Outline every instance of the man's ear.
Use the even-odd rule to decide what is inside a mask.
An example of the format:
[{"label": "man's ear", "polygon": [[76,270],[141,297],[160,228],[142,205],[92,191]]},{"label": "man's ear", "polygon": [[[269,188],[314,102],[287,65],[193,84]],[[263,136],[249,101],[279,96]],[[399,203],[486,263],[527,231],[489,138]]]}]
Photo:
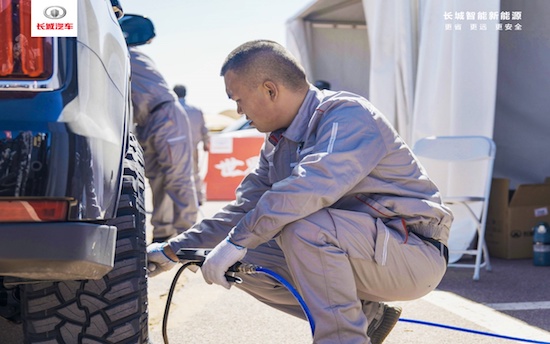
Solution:
[{"label": "man's ear", "polygon": [[276,99],[278,97],[279,93],[279,89],[275,83],[269,80],[268,80],[264,82],[263,86],[266,93],[270,98],[272,101]]}]

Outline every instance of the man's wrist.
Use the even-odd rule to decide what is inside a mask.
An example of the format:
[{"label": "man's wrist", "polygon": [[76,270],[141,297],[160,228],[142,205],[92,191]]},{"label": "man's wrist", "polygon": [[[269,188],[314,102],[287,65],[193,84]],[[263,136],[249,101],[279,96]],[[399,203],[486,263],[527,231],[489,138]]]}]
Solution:
[{"label": "man's wrist", "polygon": [[168,258],[174,262],[178,262],[180,260],[172,249],[169,244],[165,244],[163,248],[163,252],[166,256]]},{"label": "man's wrist", "polygon": [[229,235],[225,240],[239,250],[241,250],[245,249],[245,247],[240,245],[236,244],[230,240]]}]

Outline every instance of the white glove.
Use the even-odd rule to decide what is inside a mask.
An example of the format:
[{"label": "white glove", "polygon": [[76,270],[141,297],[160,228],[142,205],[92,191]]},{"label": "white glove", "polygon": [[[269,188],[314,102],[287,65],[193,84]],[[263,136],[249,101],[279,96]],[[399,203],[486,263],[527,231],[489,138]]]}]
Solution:
[{"label": "white glove", "polygon": [[163,272],[168,271],[177,265],[177,261],[174,261],[165,254],[163,249],[168,243],[151,243],[147,248],[147,262],[148,260],[147,268],[149,277],[153,277]]},{"label": "white glove", "polygon": [[236,245],[230,242],[228,238],[226,238],[217,245],[207,256],[201,268],[202,273],[205,280],[209,285],[213,283],[218,284],[230,290],[231,284],[225,279],[225,274],[230,267],[241,259],[246,255],[247,249]]}]

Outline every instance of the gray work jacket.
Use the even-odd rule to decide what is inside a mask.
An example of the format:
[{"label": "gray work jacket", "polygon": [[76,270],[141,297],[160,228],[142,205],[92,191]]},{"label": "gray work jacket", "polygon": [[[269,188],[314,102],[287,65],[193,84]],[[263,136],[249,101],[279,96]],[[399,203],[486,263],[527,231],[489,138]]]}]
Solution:
[{"label": "gray work jacket", "polygon": [[[412,231],[440,241],[446,244],[452,219],[451,211],[442,202],[437,188],[417,161],[410,149],[385,118],[365,98],[345,92],[320,91],[312,86],[291,125],[285,131],[271,133],[264,143],[257,168],[244,179],[236,191],[236,200],[223,209],[210,220],[204,220],[191,229],[179,240],[187,247],[206,247],[209,241],[221,241],[228,230],[232,242],[245,247],[253,248],[273,238],[288,224],[305,217],[324,208],[336,208],[367,213],[375,218],[380,218],[391,228],[404,231],[403,224]],[[178,248],[177,243],[171,248]]]},{"label": "gray work jacket", "polygon": [[158,106],[162,103],[176,101],[177,97],[158,70],[157,69],[154,62],[145,54],[135,47],[130,47],[129,49],[131,60],[131,74],[132,100],[134,111],[134,122],[140,126],[146,126],[150,113]]},{"label": "gray work jacket", "polygon": [[210,141],[208,129],[207,129],[203,113],[201,109],[192,105],[186,103],[186,100],[183,98],[179,98],[180,103],[186,112],[189,118],[191,134],[193,142],[193,148],[195,149],[200,142],[202,141],[204,145],[207,145]]}]

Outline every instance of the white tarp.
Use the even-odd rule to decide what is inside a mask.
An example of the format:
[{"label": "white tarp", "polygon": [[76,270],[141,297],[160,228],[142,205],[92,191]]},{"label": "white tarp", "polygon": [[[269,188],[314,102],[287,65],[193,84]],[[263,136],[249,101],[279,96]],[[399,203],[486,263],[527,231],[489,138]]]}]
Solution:
[{"label": "white tarp", "polygon": [[[412,142],[422,137],[433,135],[476,135],[493,136],[493,129],[497,74],[498,42],[498,31],[493,27],[496,22],[487,20],[486,24],[492,26],[486,30],[470,30],[467,26],[468,22],[462,23],[461,30],[445,30],[445,13],[474,13],[477,18],[478,13],[499,12],[499,0],[456,0],[450,1],[428,0],[422,2],[420,17],[420,38],[417,77],[412,125]],[[452,26],[459,21],[448,21]],[[474,20],[476,24],[483,21]]]},{"label": "white tarp", "polygon": [[405,1],[388,0],[390,1],[364,0],[363,3],[365,10],[369,38],[372,43],[370,47],[371,53],[370,99],[378,109],[387,116],[406,141],[410,141],[412,127],[415,83],[418,54],[418,39],[419,35],[418,24],[418,4],[417,0]]},{"label": "white tarp", "polygon": [[512,9],[521,13],[522,31],[513,30],[501,32],[499,40],[498,72],[494,138],[497,146],[494,177],[511,178],[513,189],[519,184],[542,183],[546,177],[550,177],[550,20],[550,0],[540,0],[519,1],[515,0],[502,0],[501,7],[505,9]]},{"label": "white tarp", "polygon": [[550,98],[547,94],[550,87],[550,65],[547,61],[550,51],[550,25],[547,20],[550,14],[550,0],[484,0],[317,0],[287,23],[287,46],[305,66],[310,80],[324,79],[332,83],[333,89],[344,89],[367,96],[389,119],[411,146],[418,138],[434,135],[482,135],[494,138],[497,145],[497,155],[494,176],[511,178],[513,188],[520,183],[541,183],[550,173]]},{"label": "white tarp", "polygon": [[330,83],[332,89],[344,89],[368,97],[370,66],[370,60],[369,45],[362,3],[356,0],[350,1],[318,0],[295,18],[289,21],[287,25],[287,46],[302,63],[311,82],[318,80],[324,80]]}]

